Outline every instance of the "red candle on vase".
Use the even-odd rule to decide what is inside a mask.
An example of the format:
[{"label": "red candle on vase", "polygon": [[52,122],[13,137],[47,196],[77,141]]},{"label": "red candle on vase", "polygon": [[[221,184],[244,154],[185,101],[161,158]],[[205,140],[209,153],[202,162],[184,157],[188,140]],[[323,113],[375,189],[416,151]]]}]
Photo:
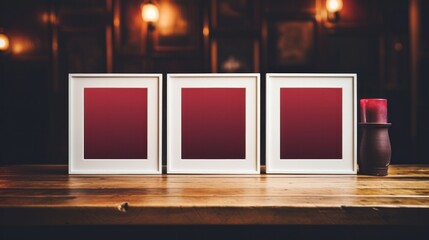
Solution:
[{"label": "red candle on vase", "polygon": [[385,99],[361,99],[360,101],[361,115],[361,122],[364,123],[387,123],[387,100]]}]

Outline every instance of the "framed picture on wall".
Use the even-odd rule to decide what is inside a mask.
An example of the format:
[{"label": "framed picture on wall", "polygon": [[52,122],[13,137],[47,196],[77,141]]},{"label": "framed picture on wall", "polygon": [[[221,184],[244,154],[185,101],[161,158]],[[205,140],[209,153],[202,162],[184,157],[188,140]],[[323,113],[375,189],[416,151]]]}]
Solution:
[{"label": "framed picture on wall", "polygon": [[259,174],[259,137],[259,104],[260,78],[259,74],[167,74],[167,173],[210,174]]},{"label": "framed picture on wall", "polygon": [[148,23],[142,20],[141,11],[142,0],[114,0],[114,22],[115,46],[118,52],[122,54],[132,55],[149,54],[153,52],[161,53],[178,52],[195,53],[200,50],[201,40],[201,32],[202,28],[200,19],[201,15],[200,5],[198,0],[162,0],[156,1],[159,11],[159,19],[154,25],[153,30],[149,30]]},{"label": "framed picture on wall", "polygon": [[353,174],[357,173],[356,146],[356,88],[357,74],[267,74],[266,79],[266,173],[332,174]]},{"label": "framed picture on wall", "polygon": [[243,38],[225,37],[223,38],[218,38],[212,41],[212,72],[217,73],[242,73],[259,72],[259,44],[258,40]]},{"label": "framed picture on wall", "polygon": [[272,20],[268,25],[267,45],[268,51],[267,59],[269,66],[275,69],[300,68],[310,67],[313,62],[315,46],[315,20],[287,20]]},{"label": "framed picture on wall", "polygon": [[212,0],[212,25],[215,30],[224,31],[228,31],[232,30],[239,31],[253,30],[254,24],[255,0]]},{"label": "framed picture on wall", "polygon": [[161,174],[161,112],[162,74],[69,74],[69,174]]}]

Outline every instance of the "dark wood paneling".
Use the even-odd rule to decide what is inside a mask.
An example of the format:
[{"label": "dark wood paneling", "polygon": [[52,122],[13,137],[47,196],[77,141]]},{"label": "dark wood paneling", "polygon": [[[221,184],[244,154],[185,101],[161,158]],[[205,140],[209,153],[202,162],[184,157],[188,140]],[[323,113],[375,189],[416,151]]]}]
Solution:
[{"label": "dark wood paneling", "polygon": [[49,1],[40,1],[34,5],[22,0],[15,1],[0,1],[0,31],[5,33],[9,37],[10,43],[8,52],[0,52],[0,140],[1,144],[0,151],[0,163],[18,163],[39,162],[43,159],[49,159],[48,142],[50,107],[49,109],[51,76],[50,47],[50,23],[45,16],[49,16]]},{"label": "dark wood paneling", "polygon": [[282,0],[264,0],[262,1],[264,8],[265,12],[272,14],[278,13],[284,15],[294,14],[301,13],[307,13],[316,14],[317,9],[316,6],[316,2],[319,0],[290,0],[286,1]]},{"label": "dark wood paneling", "polygon": [[418,97],[419,95],[417,110],[418,108],[417,145],[417,160],[420,162],[425,162],[427,154],[427,138],[429,135],[429,128],[427,124],[429,123],[429,81],[429,13],[429,1],[419,1],[420,5],[419,7],[420,11],[420,37],[419,41],[420,43],[420,47],[418,69],[419,69],[417,75],[419,79],[418,82]]}]

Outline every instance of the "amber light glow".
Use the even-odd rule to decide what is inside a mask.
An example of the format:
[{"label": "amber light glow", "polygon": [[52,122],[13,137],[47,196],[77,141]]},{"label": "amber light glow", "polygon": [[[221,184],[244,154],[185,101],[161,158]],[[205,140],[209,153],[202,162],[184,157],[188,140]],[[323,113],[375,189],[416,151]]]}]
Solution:
[{"label": "amber light glow", "polygon": [[206,37],[210,36],[209,35],[209,31],[210,33],[209,28],[208,26],[204,26],[203,29],[203,35]]},{"label": "amber light glow", "polygon": [[326,7],[327,11],[332,13],[341,11],[342,7],[343,9],[343,4],[342,0],[327,0],[326,3]]},{"label": "amber light glow", "polygon": [[142,11],[141,9],[142,19],[146,22],[150,22],[152,23],[158,21],[159,17],[159,10],[157,6],[151,2],[146,3],[142,4]]},{"label": "amber light glow", "polygon": [[47,24],[49,23],[54,24],[56,22],[56,18],[55,14],[47,12],[43,12],[41,15],[41,19],[42,23]]},{"label": "amber light glow", "polygon": [[8,37],[4,34],[0,34],[0,51],[4,51],[8,49],[9,47],[9,41]]},{"label": "amber light glow", "polygon": [[22,43],[18,42],[14,44],[12,50],[13,53],[16,54],[20,54],[24,51],[24,47]]},{"label": "amber light glow", "polygon": [[10,45],[10,49],[12,54],[19,55],[28,53],[34,50],[36,46],[35,47],[34,43],[29,37],[25,36],[19,36],[15,35],[13,39],[13,41]]}]

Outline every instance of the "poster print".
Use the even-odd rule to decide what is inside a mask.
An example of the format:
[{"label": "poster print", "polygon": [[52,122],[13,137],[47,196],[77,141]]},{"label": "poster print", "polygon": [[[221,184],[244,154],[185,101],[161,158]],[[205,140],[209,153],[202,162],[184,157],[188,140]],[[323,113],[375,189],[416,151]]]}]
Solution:
[{"label": "poster print", "polygon": [[147,103],[147,88],[84,88],[84,159],[147,159]]},{"label": "poster print", "polygon": [[245,88],[182,88],[182,159],[245,159],[245,129],[246,127],[245,122]]}]

